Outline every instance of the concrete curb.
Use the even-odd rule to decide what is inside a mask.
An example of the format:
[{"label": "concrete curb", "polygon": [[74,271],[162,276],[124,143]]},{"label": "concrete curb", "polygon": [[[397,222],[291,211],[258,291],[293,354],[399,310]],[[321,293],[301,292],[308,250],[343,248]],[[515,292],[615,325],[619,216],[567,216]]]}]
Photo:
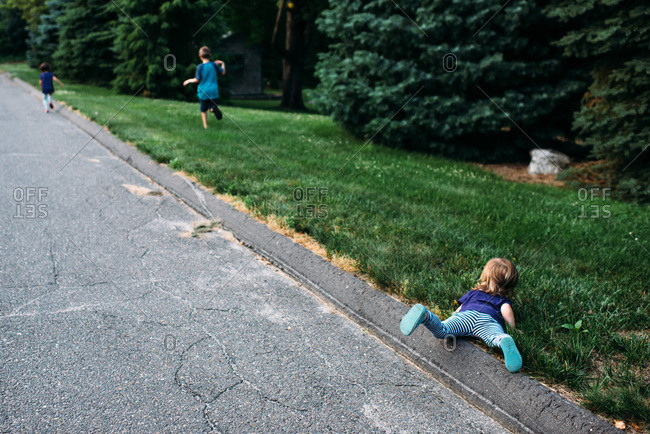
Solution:
[{"label": "concrete curb", "polygon": [[[65,107],[61,107],[57,112],[92,137],[111,152],[169,191],[193,209],[207,218],[218,221],[244,244],[302,282],[335,305],[353,320],[367,329],[400,354],[406,357],[431,374],[443,384],[510,430],[516,432],[584,432],[601,433],[618,431],[606,421],[562,397],[542,384],[522,374],[511,374],[505,368],[502,362],[463,339],[453,343],[437,340],[422,326],[409,337],[404,337],[399,330],[399,321],[409,308],[405,305],[342,270],[286,237],[277,233],[217,198],[204,188],[176,174],[112,135],[108,131]],[[42,95],[36,89],[18,78],[14,78],[14,83],[39,99]]]}]

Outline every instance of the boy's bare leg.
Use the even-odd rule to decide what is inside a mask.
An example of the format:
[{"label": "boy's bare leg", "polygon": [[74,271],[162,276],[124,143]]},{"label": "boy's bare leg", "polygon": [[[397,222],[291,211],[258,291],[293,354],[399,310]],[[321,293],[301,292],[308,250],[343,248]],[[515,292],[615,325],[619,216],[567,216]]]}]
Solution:
[{"label": "boy's bare leg", "polygon": [[201,112],[201,115],[203,123],[204,129],[207,129],[207,112]]}]

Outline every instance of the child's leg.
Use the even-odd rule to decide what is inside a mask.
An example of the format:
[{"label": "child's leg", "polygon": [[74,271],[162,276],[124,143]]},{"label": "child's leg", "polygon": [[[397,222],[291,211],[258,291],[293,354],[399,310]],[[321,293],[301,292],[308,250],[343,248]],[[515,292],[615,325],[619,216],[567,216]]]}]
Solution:
[{"label": "child's leg", "polygon": [[400,328],[403,334],[407,336],[411,334],[420,324],[424,324],[427,329],[433,333],[435,337],[442,339],[449,335],[460,336],[465,336],[469,335],[472,329],[472,322],[470,316],[465,315],[465,312],[454,315],[446,320],[441,322],[437,316],[431,313],[422,305],[416,303],[403,318],[400,324]]},{"label": "child's leg", "polygon": [[472,336],[482,339],[487,345],[492,346],[500,347],[503,352],[506,366],[509,371],[516,372],[520,370],[522,365],[522,360],[512,337],[505,333],[501,325],[488,315],[482,314],[477,318],[474,329],[472,332]]},{"label": "child's leg", "polygon": [[204,129],[207,129],[207,112],[209,108],[210,104],[210,100],[203,100],[203,99],[199,101],[200,105],[200,110]]},{"label": "child's leg", "polygon": [[213,104],[213,112],[217,120],[221,120],[223,116],[223,115],[215,101]]},{"label": "child's leg", "polygon": [[444,321],[440,321],[437,316],[429,312],[424,322],[425,327],[431,331],[437,338],[443,339],[451,335],[458,337],[469,336],[473,327],[474,320],[472,315],[468,315],[468,312],[460,312],[453,315]]},{"label": "child's leg", "polygon": [[476,313],[476,320],[471,335],[481,339],[489,346],[494,347],[498,347],[502,339],[508,336],[504,331],[501,325],[489,315],[477,312]]},{"label": "child's leg", "polygon": [[53,99],[52,94],[47,94],[48,104],[49,102],[49,106],[52,110],[54,108],[53,103]]},{"label": "child's leg", "polygon": [[47,99],[48,95],[47,94],[43,94],[43,104],[46,114],[49,110],[48,109],[48,103]]}]

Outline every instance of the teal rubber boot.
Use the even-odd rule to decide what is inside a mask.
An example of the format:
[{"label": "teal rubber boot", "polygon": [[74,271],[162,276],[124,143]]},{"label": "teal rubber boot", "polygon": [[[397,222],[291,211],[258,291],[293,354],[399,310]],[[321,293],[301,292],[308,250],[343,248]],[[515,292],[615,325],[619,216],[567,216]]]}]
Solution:
[{"label": "teal rubber boot", "polygon": [[504,355],[506,368],[511,372],[517,372],[521,369],[522,365],[522,359],[520,354],[518,350],[512,337],[508,336],[501,340],[500,345]]},{"label": "teal rubber boot", "polygon": [[409,311],[402,319],[400,323],[400,330],[405,336],[409,336],[424,320],[426,316],[427,310],[425,307],[420,304],[415,304]]}]

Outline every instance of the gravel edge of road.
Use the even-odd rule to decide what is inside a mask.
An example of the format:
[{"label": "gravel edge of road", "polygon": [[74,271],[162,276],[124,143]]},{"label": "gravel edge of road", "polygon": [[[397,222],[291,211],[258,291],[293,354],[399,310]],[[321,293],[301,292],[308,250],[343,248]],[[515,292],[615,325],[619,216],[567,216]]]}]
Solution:
[{"label": "gravel edge of road", "polygon": [[[202,186],[186,179],[166,166],[160,165],[133,147],[113,136],[106,129],[64,106],[58,104],[56,111],[115,155],[170,192],[204,217],[217,221],[243,244],[298,280],[341,310],[344,314],[380,339],[399,354],[410,360],[454,392],[508,429],[515,432],[618,432],[615,428],[605,420],[561,396],[551,389],[521,373],[513,374],[507,371],[501,361],[465,340],[444,342],[436,339],[422,327],[407,338],[399,332],[399,320],[408,311],[408,306],[373,288],[365,282],[342,270],[309,250],[278,233],[219,199]],[[40,99],[42,95],[34,87],[8,73],[3,73],[19,87]]]}]

